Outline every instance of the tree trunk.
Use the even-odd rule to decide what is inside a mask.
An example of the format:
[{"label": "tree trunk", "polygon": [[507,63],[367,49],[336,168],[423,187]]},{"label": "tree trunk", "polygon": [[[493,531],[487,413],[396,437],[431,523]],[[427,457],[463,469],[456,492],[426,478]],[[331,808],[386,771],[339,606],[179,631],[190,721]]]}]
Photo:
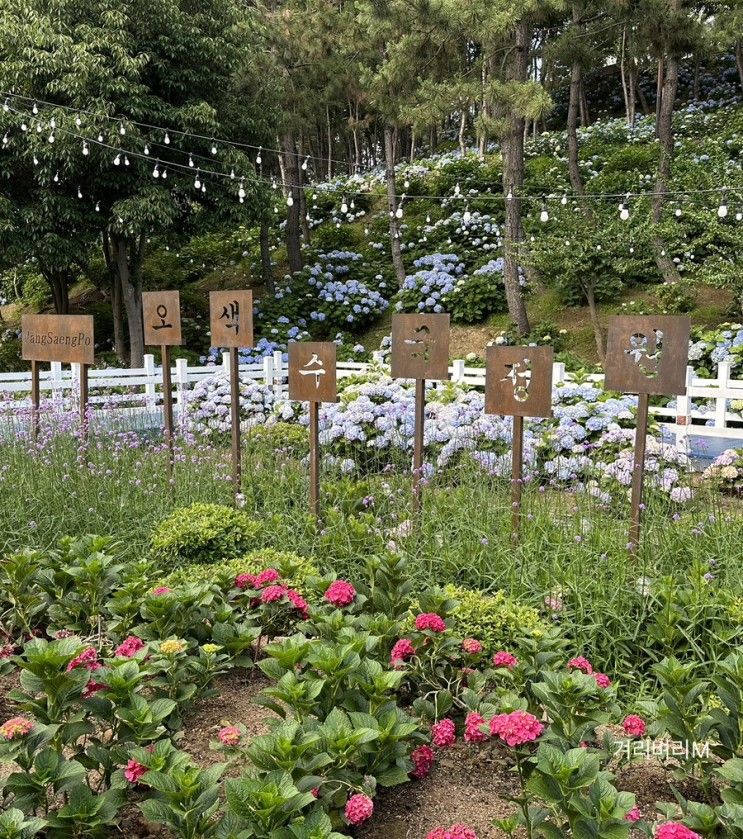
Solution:
[{"label": "tree trunk", "polygon": [[[678,82],[679,59],[675,54],[670,53],[666,56],[665,67],[659,66],[659,78],[663,77],[663,85],[661,89],[656,130],[660,144],[660,154],[652,204],[652,220],[655,225],[659,225],[662,219],[663,208],[665,204],[674,151],[674,138],[672,121]],[[666,282],[678,281],[680,277],[677,269],[669,255],[661,235],[657,230],[652,238],[657,266]],[[674,12],[677,6],[673,3]]]},{"label": "tree trunk", "polygon": [[71,280],[69,272],[58,270],[51,270],[47,271],[42,271],[43,275],[50,287],[56,314],[62,314],[64,315],[69,313],[69,284]]},{"label": "tree trunk", "polygon": [[261,268],[261,277],[267,293],[273,295],[275,292],[275,286],[271,260],[271,256],[269,238],[269,225],[264,221],[260,226],[259,233],[259,237]]},{"label": "tree trunk", "polygon": [[126,343],[124,333],[124,313],[120,279],[112,252],[112,247],[108,231],[103,231],[102,236],[102,248],[109,278],[112,309],[114,351],[120,363],[126,364]]},{"label": "tree trunk", "polygon": [[[567,118],[567,140],[569,175],[572,188],[575,193],[582,194],[584,190],[579,168],[579,147],[577,133],[577,126],[580,94],[582,85],[582,67],[580,61],[576,59],[572,65],[571,78],[569,92],[569,102]],[[580,12],[578,8],[573,6],[573,23],[581,32]]]},{"label": "tree trunk", "polygon": [[127,319],[129,339],[129,363],[131,368],[143,368],[144,344],[142,309],[141,261],[143,254],[143,237],[141,238],[136,255],[129,255],[129,244],[126,239],[116,234],[111,234],[111,242],[118,278],[121,288],[121,295]]},{"label": "tree trunk", "polygon": [[584,128],[590,126],[590,117],[585,89],[585,87],[581,79],[580,92],[580,105],[581,123]]},{"label": "tree trunk", "polygon": [[326,119],[328,143],[327,171],[328,175],[328,180],[332,181],[333,165],[333,141],[329,106],[326,106]]},{"label": "tree trunk", "polygon": [[385,123],[384,132],[385,160],[385,174],[388,202],[390,236],[392,261],[398,283],[401,287],[406,277],[406,272],[403,260],[399,232],[399,226],[396,212],[398,207],[395,180],[394,147],[393,127]]},{"label": "tree trunk", "polygon": [[594,334],[596,348],[600,363],[604,364],[605,358],[605,353],[604,336],[598,315],[595,293],[595,286],[592,281],[584,287],[585,294],[589,309],[590,318]]},{"label": "tree trunk", "polygon": [[466,119],[466,112],[464,108],[462,108],[459,125],[459,130],[458,137],[460,154],[463,159],[465,157],[466,149],[465,139]]},{"label": "tree trunk", "polygon": [[285,232],[289,272],[293,273],[301,270],[303,266],[303,258],[301,244],[299,169],[294,134],[290,131],[284,131],[280,139],[283,162],[283,170],[285,174],[286,196],[292,198],[292,205],[287,207],[287,220]]},{"label": "tree trunk", "polygon": [[629,127],[634,128],[636,120],[637,79],[637,71],[633,58],[630,63],[629,74],[628,121]]},{"label": "tree trunk", "polygon": [[743,91],[743,39],[736,40],[735,49],[736,62],[738,70],[740,84]]},{"label": "tree trunk", "polygon": [[[523,237],[523,228],[521,216],[521,190],[524,174],[524,117],[514,109],[507,115],[508,128],[501,141],[503,164],[503,193],[512,197],[506,199],[504,235],[504,281],[509,314],[521,336],[529,333],[529,322],[520,286],[518,249]],[[516,24],[514,46],[508,71],[507,81],[522,83],[527,81],[529,50],[531,42],[531,26],[527,20],[521,20]]]},{"label": "tree trunk", "polygon": [[648,102],[641,85],[639,83],[639,75],[637,81],[637,95],[641,105],[643,112],[644,116],[648,116],[652,113]]},{"label": "tree trunk", "polygon": [[660,130],[661,110],[663,98],[663,90],[665,82],[664,63],[663,57],[658,62],[656,85],[656,107],[655,111],[656,117],[656,128],[655,133],[656,137],[660,138]]}]

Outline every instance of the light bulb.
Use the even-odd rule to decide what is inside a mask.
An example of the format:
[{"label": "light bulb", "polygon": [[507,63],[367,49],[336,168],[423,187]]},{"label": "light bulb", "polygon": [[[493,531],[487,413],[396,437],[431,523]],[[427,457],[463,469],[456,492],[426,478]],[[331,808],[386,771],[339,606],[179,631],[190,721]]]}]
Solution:
[{"label": "light bulb", "polygon": [[48,138],[48,142],[52,145],[55,141],[55,137],[54,133],[51,133]]},{"label": "light bulb", "polygon": [[53,178],[54,182],[57,183],[59,182],[59,173],[57,172],[55,172],[55,174]]},{"label": "light bulb", "polygon": [[512,188],[509,188],[509,190],[507,195],[506,197],[508,201],[513,200],[513,195]]},{"label": "light bulb", "polygon": [[459,183],[458,183],[455,185],[454,194],[457,198],[459,196],[461,191]]},{"label": "light bulb", "polygon": [[561,199],[561,204],[562,206],[566,206],[568,202],[567,194],[564,194]]},{"label": "light bulb", "polygon": [[39,111],[38,106],[36,102],[34,102],[32,107],[32,111],[34,114],[38,114]]},{"label": "light bulb", "polygon": [[147,155],[151,154],[150,153],[149,145],[147,144],[145,144],[144,150],[144,154]]},{"label": "light bulb", "polygon": [[682,213],[682,212],[681,208],[676,208],[675,211],[675,216],[677,217],[681,217]]},{"label": "light bulb", "polygon": [[309,158],[308,156],[304,161],[301,167],[303,171],[307,171]]},{"label": "light bulb", "polygon": [[431,223],[431,219],[430,215],[427,215],[426,218],[426,224],[430,224]]},{"label": "light bulb", "polygon": [[735,217],[737,222],[743,220],[743,213],[741,212],[737,212]]},{"label": "light bulb", "polygon": [[122,124],[121,124],[119,129],[119,133],[122,137],[123,136],[126,134],[126,129],[124,125]]},{"label": "light bulb", "polygon": [[233,180],[235,179],[235,172],[233,167],[230,172],[230,179]]},{"label": "light bulb", "polygon": [[465,223],[469,223],[471,219],[471,213],[468,207],[464,212],[463,216],[463,220]]},{"label": "light bulb", "polygon": [[78,185],[77,194],[78,199],[82,199],[83,195],[81,190],[79,186]]},{"label": "light bulb", "polygon": [[629,253],[632,254],[634,253],[634,247],[631,246],[629,249]]},{"label": "light bulb", "polygon": [[355,203],[353,199],[352,199],[350,203],[350,209],[353,210],[355,209]]},{"label": "light bulb", "polygon": [[9,142],[9,138],[8,133],[5,133],[5,134],[2,141],[4,146],[7,146]]},{"label": "light bulb", "polygon": [[26,132],[28,129],[28,127],[26,123],[24,122],[22,122],[20,127],[22,132]]},{"label": "light bulb", "polygon": [[625,221],[629,219],[630,215],[628,207],[623,203],[620,207],[620,218]]},{"label": "light bulb", "polygon": [[50,121],[50,128],[55,129],[56,127],[56,120],[53,116]]},{"label": "light bulb", "polygon": [[723,218],[727,217],[728,213],[728,209],[727,205],[723,201],[718,208],[717,213],[718,217]]},{"label": "light bulb", "polygon": [[189,154],[189,158],[188,163],[189,167],[193,168],[194,167],[194,163],[193,158],[191,154]]},{"label": "light bulb", "polygon": [[79,115],[78,115],[75,120],[75,123],[78,128],[81,127],[82,123],[82,121]]},{"label": "light bulb", "polygon": [[85,157],[89,155],[89,149],[87,141],[83,141],[82,153]]},{"label": "light bulb", "polygon": [[103,137],[102,132],[99,132],[98,135],[97,139],[99,143],[102,143],[104,138]]},{"label": "light bulb", "polygon": [[34,166],[38,166],[39,165],[39,161],[36,155],[34,154],[33,158],[33,162]]},{"label": "light bulb", "polygon": [[8,100],[6,97],[3,107],[3,111],[7,113],[9,111],[9,107]]},{"label": "light bulb", "polygon": [[348,213],[348,206],[345,200],[346,199],[344,199],[340,207],[340,212],[344,215]]},{"label": "light bulb", "polygon": [[40,123],[39,122],[36,126],[36,130],[39,134],[42,132],[43,128],[42,124]]},{"label": "light bulb", "polygon": [[194,182],[194,187],[195,189],[199,189],[201,188],[201,184],[200,175],[198,171],[197,172]]},{"label": "light bulb", "polygon": [[396,218],[398,219],[402,219],[403,217],[403,211],[402,206],[398,207],[395,213]]},{"label": "light bulb", "polygon": [[545,205],[544,204],[540,213],[540,222],[544,223],[548,221],[549,221],[549,214]]},{"label": "light bulb", "polygon": [[242,180],[238,191],[238,195],[241,200],[244,199],[246,194],[244,188]]},{"label": "light bulb", "polygon": [[129,158],[126,154],[124,157],[124,165],[128,167],[130,164]]},{"label": "light bulb", "polygon": [[152,172],[152,176],[155,178],[159,178],[160,176],[159,166],[156,162],[156,164]]},{"label": "light bulb", "polygon": [[114,166],[119,166],[121,162],[121,158],[120,154],[117,154],[113,161]]},{"label": "light bulb", "polygon": [[409,189],[410,185],[410,181],[406,178],[404,182],[404,187],[406,190]]},{"label": "light bulb", "polygon": [[256,158],[256,165],[261,165],[262,163],[262,158],[261,154],[262,150],[262,146],[260,146]]},{"label": "light bulb", "polygon": [[309,212],[307,212],[305,216],[305,220],[308,222],[310,222],[311,218]]},{"label": "light bulb", "polygon": [[202,183],[201,190],[202,194],[206,194],[207,191],[206,186],[206,182]]},{"label": "light bulb", "polygon": [[369,235],[369,229],[370,228],[366,227],[364,229],[364,235],[368,237]]},{"label": "light bulb", "polygon": [[292,207],[294,204],[294,200],[292,195],[291,192],[287,195],[286,203],[288,207]]},{"label": "light bulb", "polygon": [[170,140],[168,132],[166,130],[164,137],[164,144],[168,145],[170,144]]},{"label": "light bulb", "polygon": [[167,179],[168,175],[168,173],[167,169],[164,169],[161,174],[161,176],[163,180]]},{"label": "light bulb", "polygon": [[218,154],[217,153],[217,147],[215,143],[213,141],[212,143],[211,150],[211,154],[214,155]]},{"label": "light bulb", "polygon": [[100,203],[101,202],[97,201],[95,206],[95,210],[96,212],[100,212]]}]

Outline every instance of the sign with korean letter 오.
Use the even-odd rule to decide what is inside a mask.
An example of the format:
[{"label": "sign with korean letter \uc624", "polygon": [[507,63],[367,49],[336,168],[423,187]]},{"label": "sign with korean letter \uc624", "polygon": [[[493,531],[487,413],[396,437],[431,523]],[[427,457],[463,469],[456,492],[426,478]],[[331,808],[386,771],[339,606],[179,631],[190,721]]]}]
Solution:
[{"label": "sign with korean letter \uc624", "polygon": [[292,342],[288,344],[289,364],[289,376],[288,380],[289,398],[297,401],[320,402],[335,402],[337,398],[336,345],[331,342]]},{"label": "sign with korean letter \uc624", "polygon": [[554,355],[552,347],[489,346],[487,350],[485,412],[505,416],[538,417],[548,417],[552,415],[552,375]]},{"label": "sign with korean letter \uc624", "polygon": [[179,291],[167,291],[146,292],[142,293],[143,311],[144,339],[146,345],[173,346],[182,344]]},{"label": "sign with korean letter \uc624", "polygon": [[64,363],[78,363],[88,365],[94,364],[94,334],[93,317],[88,315],[28,315],[22,315],[22,359],[46,362],[56,361]]},{"label": "sign with korean letter \uc624", "polygon": [[253,312],[252,291],[237,290],[235,291],[210,291],[210,311],[211,345],[215,347],[253,347]]},{"label": "sign with korean letter \uc624", "polygon": [[687,316],[659,315],[642,316],[617,316],[610,318],[607,346],[605,385],[607,389],[628,393],[647,394],[684,395],[686,391],[686,369],[688,362],[688,349],[690,330],[690,320]]},{"label": "sign with korean letter \uc624", "polygon": [[392,321],[391,374],[393,378],[448,380],[450,324],[450,314],[394,314]]}]

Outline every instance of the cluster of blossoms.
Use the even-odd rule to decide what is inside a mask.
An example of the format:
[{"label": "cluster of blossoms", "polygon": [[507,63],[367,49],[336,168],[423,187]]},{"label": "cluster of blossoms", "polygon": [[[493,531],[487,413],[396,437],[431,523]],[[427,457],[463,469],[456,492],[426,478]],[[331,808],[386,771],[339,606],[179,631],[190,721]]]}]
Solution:
[{"label": "cluster of blossoms", "polygon": [[236,576],[234,582],[235,587],[241,590],[249,588],[259,590],[272,583],[277,582],[280,578],[279,572],[272,568],[268,568],[256,575],[247,573],[243,573]]},{"label": "cluster of blossoms", "polygon": [[655,839],[703,839],[700,835],[683,825],[677,822],[667,822],[657,827],[655,831]]},{"label": "cluster of blossoms", "polygon": [[489,724],[491,736],[496,736],[511,747],[522,745],[536,740],[543,733],[544,725],[530,713],[521,710],[517,710],[507,714],[500,714],[492,717]]},{"label": "cluster of blossoms", "polygon": [[[196,384],[191,392],[186,408],[188,420],[193,430],[202,433],[212,433],[225,434],[230,432],[231,388],[229,377],[223,373],[200,381]],[[241,426],[243,430],[266,422],[273,409],[275,398],[273,388],[257,383],[240,381],[240,408]]]},{"label": "cluster of blossoms", "polygon": [[414,266],[419,269],[416,273],[406,277],[397,296],[394,309],[399,312],[417,312],[440,313],[448,310],[447,299],[455,290],[457,283],[457,277],[463,275],[465,267],[456,254],[435,254],[415,260]]},{"label": "cluster of blossoms", "polygon": [[518,660],[514,655],[507,651],[500,651],[495,653],[492,659],[492,663],[494,667],[512,669],[518,665]]},{"label": "cluster of blossoms", "polygon": [[429,631],[437,633],[443,633],[446,629],[446,623],[437,613],[422,613],[417,616],[415,620],[415,629],[419,631]]},{"label": "cluster of blossoms", "polygon": [[593,677],[599,687],[605,689],[611,687],[612,683],[610,678],[606,674],[595,672],[591,663],[585,657],[579,656],[568,661],[567,666],[568,670],[579,670],[585,674]]},{"label": "cluster of blossoms", "polygon": [[626,716],[622,723],[624,732],[626,735],[634,737],[641,737],[645,735],[647,728],[646,722],[640,717],[633,714]]},{"label": "cluster of blossoms", "polygon": [[[491,215],[476,210],[469,212],[465,209],[457,208],[447,216],[431,224],[425,224],[421,230],[421,236],[416,245],[427,247],[444,247],[454,245],[463,252],[486,253],[500,249],[502,245],[501,229]],[[411,247],[417,247],[414,242]]]},{"label": "cluster of blossoms", "polygon": [[448,828],[438,827],[433,830],[427,835],[426,839],[478,839],[476,832],[471,828],[461,823],[457,823]]},{"label": "cluster of blossoms", "polygon": [[373,815],[374,807],[373,800],[364,794],[358,793],[351,796],[347,801],[344,810],[344,814],[347,821],[350,825],[358,825],[368,820]]},{"label": "cluster of blossoms", "polygon": [[126,780],[132,784],[137,784],[142,777],[149,771],[145,766],[132,759],[129,759],[123,773]]},{"label": "cluster of blossoms", "polygon": [[743,492],[743,449],[727,449],[721,453],[703,473],[703,479],[714,482],[727,492],[737,494]]},{"label": "cluster of blossoms", "polygon": [[[69,662],[66,669],[69,672],[78,668],[84,668],[92,673],[103,668],[103,664],[99,661],[97,650],[93,647],[88,647]],[[104,685],[90,678],[84,688],[82,694],[83,699],[88,698],[97,692],[105,688]]]},{"label": "cluster of blossoms", "polygon": [[733,372],[743,364],[743,324],[737,323],[725,323],[712,330],[708,330],[697,333],[696,338],[690,342],[689,351],[689,363],[697,372],[714,377],[719,362],[730,362]]},{"label": "cluster of blossoms", "polygon": [[180,639],[168,639],[161,642],[159,649],[162,654],[167,655],[176,655],[184,653],[187,647],[186,642]]},{"label": "cluster of blossoms", "polygon": [[128,636],[116,649],[114,655],[118,657],[132,658],[141,650],[146,646],[142,640],[136,636]]},{"label": "cluster of blossoms", "polygon": [[410,774],[414,779],[422,779],[428,776],[435,762],[435,754],[431,746],[423,745],[416,748],[411,754],[411,760],[413,764],[413,769]]},{"label": "cluster of blossoms", "polygon": [[338,608],[344,607],[350,605],[356,597],[357,592],[355,588],[350,582],[342,580],[334,580],[324,594],[324,599],[332,605]]},{"label": "cluster of blossoms", "polygon": [[305,599],[295,590],[283,584],[273,584],[263,589],[260,598],[261,604],[268,604],[280,602],[286,600],[300,613],[303,619],[307,619],[309,615],[309,605]]},{"label": "cluster of blossoms", "polygon": [[224,745],[230,747],[235,747],[240,743],[242,735],[240,729],[234,726],[226,726],[221,728],[217,735],[219,741]]},{"label": "cluster of blossoms", "polygon": [[392,649],[390,659],[390,663],[392,667],[397,668],[401,667],[407,659],[415,655],[415,648],[410,640],[403,638],[396,642]]},{"label": "cluster of blossoms", "polygon": [[318,254],[318,262],[306,269],[308,287],[312,288],[313,309],[308,313],[309,320],[325,323],[328,329],[358,328],[371,322],[389,307],[389,302],[386,295],[387,283],[381,275],[369,276],[369,267],[360,254],[347,251],[333,251]]},{"label": "cluster of blossoms", "polygon": [[21,717],[15,717],[8,720],[0,726],[0,737],[8,741],[25,736],[33,729],[33,722],[27,718]]}]

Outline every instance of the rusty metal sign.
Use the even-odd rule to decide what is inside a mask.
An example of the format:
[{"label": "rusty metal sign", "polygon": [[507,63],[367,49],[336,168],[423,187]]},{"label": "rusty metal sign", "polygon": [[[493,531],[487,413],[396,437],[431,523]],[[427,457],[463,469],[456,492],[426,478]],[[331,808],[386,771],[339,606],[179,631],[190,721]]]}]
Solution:
[{"label": "rusty metal sign", "polygon": [[552,376],[554,353],[552,347],[491,346],[487,348],[485,410],[489,414],[523,417],[548,417],[552,415]]},{"label": "rusty metal sign", "polygon": [[688,363],[688,347],[690,331],[690,319],[685,316],[613,316],[609,321],[605,383],[607,389],[627,393],[647,394],[682,395],[686,392],[686,367]]},{"label": "rusty metal sign", "polygon": [[174,291],[166,291],[144,292],[142,296],[143,310],[144,340],[146,345],[173,346],[182,344],[179,291]]},{"label": "rusty metal sign", "polygon": [[237,290],[233,291],[210,291],[210,311],[211,343],[212,347],[222,347],[233,348],[253,346],[253,312],[252,291]]},{"label": "rusty metal sign", "polygon": [[289,366],[288,391],[290,400],[314,402],[335,402],[337,398],[336,345],[331,342],[293,342],[288,345]]},{"label": "rusty metal sign", "polygon": [[395,314],[392,318],[392,336],[391,373],[392,377],[424,380],[448,380],[450,324],[450,314]]},{"label": "rusty metal sign", "polygon": [[93,317],[86,315],[28,315],[22,315],[22,358],[26,360],[47,362],[56,361],[64,363],[77,363],[91,366],[94,362],[94,332]]}]

